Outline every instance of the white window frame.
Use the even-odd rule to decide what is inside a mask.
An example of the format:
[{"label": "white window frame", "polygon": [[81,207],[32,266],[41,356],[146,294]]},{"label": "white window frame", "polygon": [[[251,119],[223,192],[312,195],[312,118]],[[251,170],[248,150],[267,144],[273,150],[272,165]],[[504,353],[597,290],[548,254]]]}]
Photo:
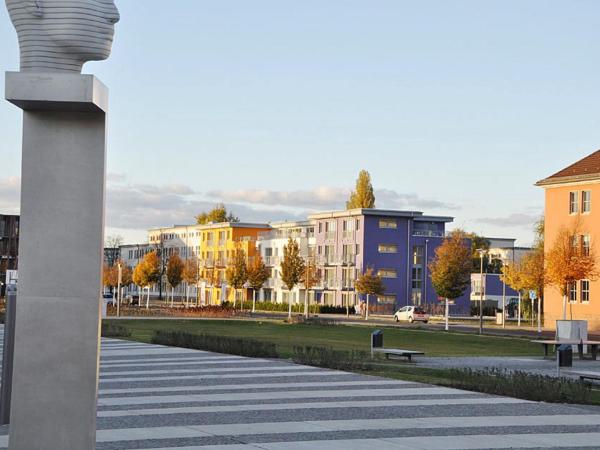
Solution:
[{"label": "white window frame", "polygon": [[[582,303],[584,303],[588,304],[590,301],[590,280],[581,280],[580,283],[580,298]],[[584,289],[584,283],[587,288],[588,289]]]},{"label": "white window frame", "polygon": [[578,214],[579,212],[579,191],[570,191],[569,194],[569,214]]},{"label": "white window frame", "polygon": [[[584,190],[586,191],[582,191],[581,202],[581,210],[582,214],[587,214],[591,213],[592,190]],[[586,194],[588,198],[586,200]]]}]

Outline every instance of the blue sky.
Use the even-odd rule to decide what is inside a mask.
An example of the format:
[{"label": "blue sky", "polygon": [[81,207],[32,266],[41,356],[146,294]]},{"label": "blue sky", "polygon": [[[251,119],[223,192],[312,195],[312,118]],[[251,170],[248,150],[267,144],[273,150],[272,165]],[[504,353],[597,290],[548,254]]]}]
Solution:
[{"label": "blue sky", "polygon": [[[227,0],[116,0],[121,13],[111,60],[86,65],[83,72],[96,74],[112,90],[109,126],[107,227],[109,234],[120,233],[129,241],[144,239],[146,227],[191,222],[196,212],[222,200],[244,220],[274,220],[301,216],[308,211],[340,208],[361,167],[371,171],[379,206],[455,216],[455,225],[491,236],[517,237],[522,245],[532,240],[531,223],[543,212],[543,192],[532,184],[600,147],[600,70],[598,45],[600,36],[600,1],[469,1],[331,0],[325,1]],[[20,164],[20,116],[17,108],[0,101],[0,211],[17,211]],[[18,69],[17,39],[4,9],[0,7],[0,69]]]}]

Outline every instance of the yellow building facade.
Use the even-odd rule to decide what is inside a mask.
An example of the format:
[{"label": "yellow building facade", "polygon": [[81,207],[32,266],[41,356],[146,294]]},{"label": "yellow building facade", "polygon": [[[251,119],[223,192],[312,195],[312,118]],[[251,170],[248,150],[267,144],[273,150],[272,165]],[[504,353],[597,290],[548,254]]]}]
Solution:
[{"label": "yellow building facade", "polygon": [[[201,272],[201,278],[206,282],[205,293],[205,303],[211,305],[218,305],[225,301],[233,302],[236,295],[235,291],[226,284],[226,268],[231,264],[236,251],[243,251],[249,264],[258,253],[256,243],[259,233],[268,231],[272,228],[267,224],[226,222],[201,226],[200,231],[200,253],[199,257]],[[248,290],[245,289],[237,292],[237,299],[245,301],[249,299]]]}]

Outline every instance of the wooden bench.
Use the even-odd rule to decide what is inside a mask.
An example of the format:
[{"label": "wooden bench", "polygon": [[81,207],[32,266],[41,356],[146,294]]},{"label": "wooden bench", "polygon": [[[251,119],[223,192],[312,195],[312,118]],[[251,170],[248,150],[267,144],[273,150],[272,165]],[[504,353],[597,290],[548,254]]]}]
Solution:
[{"label": "wooden bench", "polygon": [[403,357],[407,358],[408,362],[412,362],[412,356],[420,355],[424,355],[424,352],[409,350],[398,349],[388,348],[372,348],[373,352],[386,354],[386,359],[390,359],[390,356]]},{"label": "wooden bench", "polygon": [[575,345],[578,347],[578,351],[580,359],[584,359],[583,352],[583,346],[590,346],[591,350],[591,357],[593,360],[597,360],[598,348],[600,345],[600,341],[580,340],[533,340],[529,342],[540,344],[544,346],[544,357],[548,357],[548,348],[551,346],[557,347],[562,344]]},{"label": "wooden bench", "polygon": [[563,373],[571,374],[572,375],[579,376],[580,380],[583,381],[587,379],[590,380],[596,381],[600,381],[600,372],[582,371],[564,371]]}]

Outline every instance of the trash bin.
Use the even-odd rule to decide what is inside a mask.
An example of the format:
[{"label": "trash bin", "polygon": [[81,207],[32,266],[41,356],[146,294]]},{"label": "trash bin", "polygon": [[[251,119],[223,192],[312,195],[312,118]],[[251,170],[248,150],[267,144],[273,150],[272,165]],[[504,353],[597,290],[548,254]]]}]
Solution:
[{"label": "trash bin", "polygon": [[382,348],[383,346],[383,331],[379,330],[376,330],[372,333],[371,338],[371,347],[374,348]]},{"label": "trash bin", "polygon": [[496,324],[498,325],[502,325],[503,323],[503,312],[497,312],[496,315]]},{"label": "trash bin", "polygon": [[562,344],[557,348],[558,362],[559,367],[572,367],[572,363],[573,355],[572,345],[566,344]]}]

